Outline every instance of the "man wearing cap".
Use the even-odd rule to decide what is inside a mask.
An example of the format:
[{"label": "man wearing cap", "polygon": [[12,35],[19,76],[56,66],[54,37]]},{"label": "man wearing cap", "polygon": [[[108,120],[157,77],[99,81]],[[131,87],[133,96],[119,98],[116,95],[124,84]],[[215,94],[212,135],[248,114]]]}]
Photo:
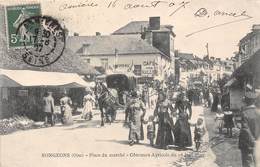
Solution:
[{"label": "man wearing cap", "polygon": [[[247,92],[244,99],[246,106],[243,110],[242,115],[242,126],[244,129],[247,128],[247,130],[243,130],[248,133],[243,133],[242,129],[240,132],[239,139],[239,149],[241,150],[242,162],[242,166],[245,167],[256,167],[255,150],[255,141],[259,138],[260,134],[260,116],[258,112],[257,111],[255,104],[256,94],[252,92]],[[254,141],[252,142],[248,143],[250,142],[248,141]]]}]

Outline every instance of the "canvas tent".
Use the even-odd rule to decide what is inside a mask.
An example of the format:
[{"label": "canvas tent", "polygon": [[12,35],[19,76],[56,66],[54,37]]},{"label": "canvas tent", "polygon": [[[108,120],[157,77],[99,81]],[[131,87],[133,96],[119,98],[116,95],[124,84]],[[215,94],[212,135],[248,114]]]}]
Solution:
[{"label": "canvas tent", "polygon": [[64,87],[76,88],[81,87],[89,87],[90,83],[87,82],[82,79],[78,74],[72,73],[51,72],[36,71],[24,70],[12,70],[0,69],[0,87],[45,87],[43,86],[53,87],[57,86]]}]

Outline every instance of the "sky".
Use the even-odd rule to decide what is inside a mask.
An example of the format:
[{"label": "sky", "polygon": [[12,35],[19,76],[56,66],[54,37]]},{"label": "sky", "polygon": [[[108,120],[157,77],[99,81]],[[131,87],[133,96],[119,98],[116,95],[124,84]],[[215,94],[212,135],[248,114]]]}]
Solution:
[{"label": "sky", "polygon": [[[207,54],[205,45],[208,43],[210,56],[223,58],[228,58],[234,55],[234,52],[238,51],[238,44],[240,39],[250,32],[253,24],[260,24],[260,0],[173,0],[161,0],[159,3],[158,0],[41,0],[33,1],[24,0],[20,1],[14,0],[0,0],[0,4],[8,5],[12,5],[16,4],[37,2],[41,3],[42,14],[51,16],[60,20],[68,28],[70,32],[76,32],[82,35],[95,35],[95,32],[99,32],[103,35],[108,35],[123,26],[132,21],[148,21],[150,16],[160,16],[161,20],[161,24],[174,25],[173,31],[176,35],[175,40],[175,49],[182,52],[193,53],[200,57]],[[187,36],[187,35],[210,27],[210,29]],[[135,6],[144,4],[146,7],[129,8]],[[116,1],[113,6],[107,7],[111,1]],[[91,3],[96,4],[91,7],[86,5]],[[158,4],[151,7],[151,2]],[[185,7],[182,6],[184,1]],[[79,6],[84,4],[86,6]],[[73,8],[67,8],[73,6]]]}]

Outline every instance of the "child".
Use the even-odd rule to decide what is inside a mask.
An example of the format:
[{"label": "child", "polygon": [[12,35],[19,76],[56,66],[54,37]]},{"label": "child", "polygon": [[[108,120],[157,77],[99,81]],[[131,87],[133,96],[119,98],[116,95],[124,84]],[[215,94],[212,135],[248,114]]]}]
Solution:
[{"label": "child", "polygon": [[219,131],[220,135],[222,133],[222,129],[224,124],[224,115],[221,109],[221,107],[222,106],[218,105],[217,111],[215,119],[215,125],[217,126],[215,126]]},{"label": "child", "polygon": [[152,116],[149,116],[148,120],[147,129],[147,139],[149,139],[151,147],[152,146],[154,146],[155,132],[155,127],[154,116],[150,115]]},{"label": "child", "polygon": [[232,138],[232,128],[234,127],[233,116],[233,112],[231,111],[225,111],[224,114],[224,127],[227,128],[227,137]]},{"label": "child", "polygon": [[194,141],[196,145],[196,151],[198,151],[202,142],[202,137],[203,137],[205,133],[205,129],[203,124],[203,120],[202,118],[198,118],[196,125],[195,123],[194,137]]}]

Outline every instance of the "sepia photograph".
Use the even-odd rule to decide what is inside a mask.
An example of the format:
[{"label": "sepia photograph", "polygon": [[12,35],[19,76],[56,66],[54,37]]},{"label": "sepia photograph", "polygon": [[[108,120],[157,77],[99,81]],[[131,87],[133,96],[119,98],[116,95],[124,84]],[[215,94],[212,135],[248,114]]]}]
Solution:
[{"label": "sepia photograph", "polygon": [[0,0],[0,167],[150,167],[260,167],[260,0],[89,0]]}]

